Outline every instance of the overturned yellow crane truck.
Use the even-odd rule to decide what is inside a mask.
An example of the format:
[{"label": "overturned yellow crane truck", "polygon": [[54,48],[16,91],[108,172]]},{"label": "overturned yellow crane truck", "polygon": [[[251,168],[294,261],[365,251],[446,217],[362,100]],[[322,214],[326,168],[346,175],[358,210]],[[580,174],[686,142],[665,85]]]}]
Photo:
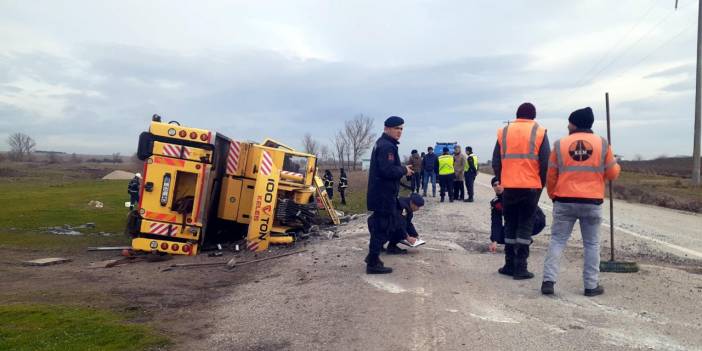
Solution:
[{"label": "overturned yellow crane truck", "polygon": [[219,133],[183,126],[175,121],[164,123],[159,115],[154,115],[149,130],[140,135],[137,156],[144,162],[139,204],[129,216],[127,230],[132,238],[132,249],[140,251],[187,255],[196,255],[204,244],[239,240],[245,235],[247,248],[252,251],[264,251],[271,244],[292,243],[298,234],[309,231],[318,209],[318,202],[322,204],[336,225],[339,220],[325,192],[316,185],[316,159],[314,155],[299,152],[268,138],[261,144],[233,140]]}]

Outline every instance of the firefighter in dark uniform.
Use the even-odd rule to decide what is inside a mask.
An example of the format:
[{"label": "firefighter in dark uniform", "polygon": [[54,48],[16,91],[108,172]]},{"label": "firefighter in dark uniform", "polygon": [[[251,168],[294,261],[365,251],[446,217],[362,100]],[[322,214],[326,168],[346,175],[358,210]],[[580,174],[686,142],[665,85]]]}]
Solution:
[{"label": "firefighter in dark uniform", "polygon": [[345,193],[346,189],[348,186],[348,178],[344,169],[345,168],[340,168],[340,175],[338,189],[341,199],[341,203],[342,205],[346,205]]},{"label": "firefighter in dark uniform", "polygon": [[330,170],[326,169],[323,178],[325,188],[329,198],[331,201],[333,198],[333,184],[334,186],[333,176]]},{"label": "firefighter in dark uniform", "polygon": [[369,252],[365,260],[367,265],[366,274],[384,274],[392,272],[392,268],[384,266],[379,257],[383,244],[389,240],[390,233],[396,228],[398,207],[397,202],[401,180],[403,176],[414,174],[411,166],[402,166],[398,152],[398,145],[403,129],[404,120],[396,115],[386,119],[384,123],[384,132],[376,142],[372,151],[370,164],[367,197],[367,209],[373,212],[368,219],[368,223],[370,235]]},{"label": "firefighter in dark uniform", "polygon": [[139,201],[139,194],[141,177],[141,173],[136,173],[134,177],[130,181],[128,184],[128,193],[130,197],[130,210],[133,210],[135,206]]}]

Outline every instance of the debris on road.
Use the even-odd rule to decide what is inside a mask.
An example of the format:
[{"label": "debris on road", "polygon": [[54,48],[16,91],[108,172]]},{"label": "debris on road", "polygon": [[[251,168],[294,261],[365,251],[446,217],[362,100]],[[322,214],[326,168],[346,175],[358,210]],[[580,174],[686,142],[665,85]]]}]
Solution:
[{"label": "debris on road", "polygon": [[46,228],[49,233],[59,235],[81,235],[84,234],[78,231],[75,228],[67,224],[66,224],[62,226],[60,226],[50,227]]},{"label": "debris on road", "polygon": [[234,267],[248,264],[270,260],[305,252],[308,249],[298,250],[299,251],[290,252],[274,256],[251,260],[252,261],[236,262],[235,258],[230,259],[226,262],[222,261],[218,262],[192,263],[174,264],[160,271],[162,272],[169,271],[179,268],[186,268],[216,266],[221,266],[226,265],[230,269],[234,268]]},{"label": "debris on road", "polygon": [[95,208],[103,208],[104,206],[103,202],[102,202],[95,200],[91,200],[88,204],[88,206]]},{"label": "debris on road", "polygon": [[25,261],[24,260],[23,265],[30,266],[45,266],[58,264],[67,263],[72,261],[72,259],[64,258],[44,258],[42,259],[38,259],[29,261]]}]

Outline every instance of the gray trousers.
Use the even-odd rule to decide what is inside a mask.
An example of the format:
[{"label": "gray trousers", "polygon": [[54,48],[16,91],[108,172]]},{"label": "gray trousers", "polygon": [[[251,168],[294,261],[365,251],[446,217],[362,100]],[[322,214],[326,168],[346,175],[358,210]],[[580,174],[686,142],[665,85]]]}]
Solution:
[{"label": "gray trousers", "polygon": [[583,241],[584,253],[583,278],[585,290],[597,287],[599,280],[600,249],[599,244],[599,232],[602,219],[602,210],[601,205],[594,204],[554,202],[553,213],[553,222],[551,228],[552,234],[547,254],[544,262],[543,281],[557,282],[559,270],[560,259],[572,232],[575,222],[579,221]]}]

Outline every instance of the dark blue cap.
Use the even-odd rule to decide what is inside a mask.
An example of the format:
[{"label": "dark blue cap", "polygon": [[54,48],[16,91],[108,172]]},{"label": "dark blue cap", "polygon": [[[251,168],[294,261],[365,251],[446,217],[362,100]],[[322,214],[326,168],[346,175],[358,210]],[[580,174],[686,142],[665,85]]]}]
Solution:
[{"label": "dark blue cap", "polygon": [[384,125],[386,127],[396,127],[404,124],[404,120],[400,117],[396,116],[393,116],[389,117],[385,120]]},{"label": "dark blue cap", "polygon": [[416,193],[412,193],[410,196],[410,202],[414,203],[416,206],[421,207],[424,205],[424,200],[420,195]]}]

